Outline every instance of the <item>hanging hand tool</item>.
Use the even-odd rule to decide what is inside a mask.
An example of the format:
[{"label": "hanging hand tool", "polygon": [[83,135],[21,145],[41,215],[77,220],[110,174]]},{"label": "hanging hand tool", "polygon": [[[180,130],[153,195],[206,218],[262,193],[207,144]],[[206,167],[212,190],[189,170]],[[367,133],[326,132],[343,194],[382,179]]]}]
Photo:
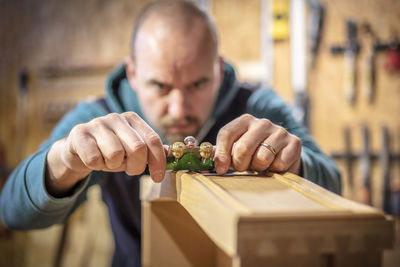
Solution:
[{"label": "hanging hand tool", "polygon": [[325,9],[322,3],[318,0],[307,0],[310,9],[309,22],[308,30],[309,52],[309,68],[311,69],[314,67],[316,54],[318,53],[322,32],[323,23],[324,19]]},{"label": "hanging hand tool", "polygon": [[295,99],[295,103],[294,116],[307,127],[309,127],[309,100],[306,88],[307,88],[306,47],[305,5],[304,1],[291,0],[291,11],[290,30],[291,62],[291,81]]},{"label": "hanging hand tool", "polygon": [[335,159],[343,160],[344,161],[346,173],[347,181],[351,195],[354,195],[354,186],[353,167],[353,163],[358,157],[358,155],[354,154],[352,151],[351,135],[351,131],[349,127],[345,127],[343,131],[344,145],[344,151],[342,152],[335,152],[331,154],[331,157]]},{"label": "hanging hand tool", "polygon": [[392,160],[396,160],[400,159],[400,155],[397,153],[390,153],[389,134],[387,126],[382,126],[381,130],[382,138],[382,145],[379,156],[381,170],[381,174],[383,181],[382,191],[383,195],[383,209],[386,213],[398,216],[400,212],[400,195],[399,188],[396,188],[395,181],[390,175],[390,165]]},{"label": "hanging hand tool", "polygon": [[384,43],[376,42],[374,46],[374,51],[379,52],[385,52],[385,56],[384,65],[385,69],[390,73],[393,73],[397,71],[400,71],[400,43],[398,40],[397,36],[393,35],[394,36],[390,42]]},{"label": "hanging hand tool", "polygon": [[385,62],[384,66],[387,72],[392,73],[392,74],[400,71],[400,42],[397,41],[396,37],[389,45],[389,46],[386,51],[385,58]]},{"label": "hanging hand tool", "polygon": [[355,157],[354,156],[351,151],[351,133],[349,128],[345,128],[344,131],[345,150],[344,157],[347,175],[349,187],[350,187],[350,191],[352,192],[354,191],[354,187],[353,168],[353,161]]},{"label": "hanging hand tool", "polygon": [[272,22],[271,27],[272,25],[272,37],[274,41],[282,41],[288,39],[289,35],[289,0],[272,0],[272,11],[273,15]]},{"label": "hanging hand tool", "polygon": [[376,80],[375,76],[375,57],[376,51],[375,47],[378,41],[371,27],[368,23],[364,23],[362,27],[368,38],[368,44],[369,44],[367,48],[368,49],[365,63],[365,67],[366,79],[363,89],[364,94],[369,103],[372,103],[375,95],[375,85]]},{"label": "hanging hand tool", "polygon": [[362,189],[361,202],[365,204],[372,205],[371,182],[371,156],[370,147],[369,142],[370,144],[369,130],[368,128],[365,124],[362,128],[362,151],[360,157],[361,176],[362,182]]},{"label": "hanging hand tool", "polygon": [[400,215],[400,190],[399,179],[396,179],[390,175],[390,169],[394,161],[399,162],[400,158],[400,152],[390,151],[389,137],[389,133],[386,126],[382,126],[381,131],[382,140],[380,149],[378,153],[373,153],[370,149],[370,136],[368,127],[365,124],[362,129],[362,148],[360,153],[353,153],[351,147],[351,138],[350,129],[346,128],[344,130],[344,143],[345,147],[344,151],[336,152],[331,153],[331,157],[337,160],[344,160],[346,173],[349,178],[348,181],[350,188],[350,197],[355,192],[351,189],[353,182],[352,176],[353,164],[354,160],[359,160],[360,171],[362,181],[361,198],[359,193],[355,198],[358,199],[363,203],[372,205],[373,197],[371,187],[371,168],[372,162],[378,162],[380,167],[382,180],[382,190],[383,200],[382,209],[389,214],[397,216]]},{"label": "hanging hand tool", "polygon": [[356,96],[357,75],[356,60],[361,47],[357,39],[357,25],[355,21],[349,18],[346,23],[347,39],[345,44],[341,46],[337,45],[331,47],[331,52],[333,55],[340,54],[344,54],[344,81],[343,88],[345,97],[350,104],[354,103]]},{"label": "hanging hand tool", "polygon": [[389,165],[390,161],[389,146],[389,136],[387,127],[383,126],[381,130],[382,138],[382,143],[381,152],[379,156],[380,166],[381,170],[381,174],[383,181],[383,210],[388,213],[392,213],[391,200],[391,192],[390,185],[391,187],[390,174],[390,169]]}]

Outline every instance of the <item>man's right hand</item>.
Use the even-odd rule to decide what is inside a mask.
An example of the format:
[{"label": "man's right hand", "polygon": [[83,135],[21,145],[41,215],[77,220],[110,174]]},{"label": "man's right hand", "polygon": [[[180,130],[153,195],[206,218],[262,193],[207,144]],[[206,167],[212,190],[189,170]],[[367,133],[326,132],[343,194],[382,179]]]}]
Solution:
[{"label": "man's right hand", "polygon": [[165,174],[166,162],[166,152],[161,140],[155,131],[141,118],[136,113],[130,112],[120,114],[112,113],[102,117],[96,118],[87,123],[76,125],[67,137],[59,140],[52,145],[47,156],[46,188],[51,195],[58,197],[67,195],[74,186],[92,171],[97,170],[112,172],[119,172],[123,171],[130,175],[138,175],[143,172],[148,164],[151,177],[156,182],[160,182],[163,178]]}]

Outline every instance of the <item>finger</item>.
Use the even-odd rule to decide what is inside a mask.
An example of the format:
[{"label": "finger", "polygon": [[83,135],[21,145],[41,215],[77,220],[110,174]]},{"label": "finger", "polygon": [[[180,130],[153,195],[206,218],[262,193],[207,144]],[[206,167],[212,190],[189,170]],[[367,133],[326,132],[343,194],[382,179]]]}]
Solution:
[{"label": "finger", "polygon": [[73,149],[72,141],[70,136],[68,136],[68,137],[60,139],[60,142],[64,142],[64,147],[67,149],[63,149],[61,153],[60,157],[63,163],[67,168],[76,172],[82,172],[91,171],[83,162],[80,157],[79,158],[78,152]]},{"label": "finger", "polygon": [[137,175],[143,173],[145,170],[147,162],[147,146],[145,142],[138,132],[129,124],[125,117],[117,114],[117,117],[113,119],[112,128],[115,134],[119,139],[124,149],[125,153],[125,160],[124,158],[125,167],[123,170],[129,175]]},{"label": "finger", "polygon": [[[105,167],[112,170],[120,167],[124,160],[125,154],[125,150],[118,137],[111,128],[110,121],[111,117],[103,118],[96,118],[90,122],[90,134],[93,136],[104,159]],[[114,115],[118,116],[117,114]]]},{"label": "finger", "polygon": [[151,177],[156,182],[161,182],[165,175],[166,163],[166,157],[164,147],[160,138],[156,132],[141,118],[137,114],[130,112],[126,113],[123,113],[128,122],[140,135],[147,146],[147,160]]},{"label": "finger", "polygon": [[163,145],[164,151],[164,152],[167,158],[169,152],[170,146],[168,145]]},{"label": "finger", "polygon": [[[272,163],[278,155],[282,148],[286,146],[289,142],[288,137],[288,132],[283,128],[279,127],[275,127],[275,132],[271,134],[268,138],[262,141],[260,145],[255,152],[251,162],[251,169],[259,171],[263,171],[267,169]],[[273,148],[269,148],[266,146],[262,145],[263,143],[271,146]]]},{"label": "finger", "polygon": [[286,171],[299,175],[301,174],[301,168],[302,168],[301,164],[301,160],[300,156],[296,162],[295,160],[295,163]]},{"label": "finger", "polygon": [[284,147],[281,150],[277,155],[274,160],[271,164],[269,168],[269,170],[276,172],[281,172],[288,171],[290,167],[300,160],[301,152],[301,143],[300,139],[292,135],[291,134],[290,142]]},{"label": "finger", "polygon": [[217,173],[221,175],[221,174],[225,174],[228,170],[231,164],[231,155],[232,147],[235,141],[242,135],[247,131],[248,126],[250,122],[250,115],[244,115],[229,123],[219,130],[216,142],[215,158],[215,168]]},{"label": "finger", "polygon": [[259,146],[256,151],[250,165],[250,169],[258,171],[266,171],[273,161],[275,157],[270,151],[264,151],[267,149],[262,147],[264,146]]},{"label": "finger", "polygon": [[268,136],[273,129],[277,127],[267,120],[257,119],[253,119],[253,121],[247,132],[240,137],[235,143],[232,149],[232,165],[235,170],[242,171],[249,169],[251,162],[259,147],[261,142],[264,141],[266,136]]},{"label": "finger", "polygon": [[[103,157],[94,138],[89,134],[83,125],[78,125],[73,128],[68,138],[67,139],[69,143],[69,147],[71,154],[76,155],[81,161],[85,166],[91,170],[99,170],[104,169],[105,165]],[[72,160],[70,164],[75,164]],[[72,167],[71,165],[71,169],[75,169]],[[68,158],[64,160],[69,160]]]}]

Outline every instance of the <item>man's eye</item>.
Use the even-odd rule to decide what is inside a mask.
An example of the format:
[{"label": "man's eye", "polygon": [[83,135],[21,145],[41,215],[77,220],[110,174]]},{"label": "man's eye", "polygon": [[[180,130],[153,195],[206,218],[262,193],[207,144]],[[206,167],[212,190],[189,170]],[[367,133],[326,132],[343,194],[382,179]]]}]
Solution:
[{"label": "man's eye", "polygon": [[161,91],[165,91],[169,89],[168,88],[165,84],[158,83],[155,83],[154,86],[157,90]]},{"label": "man's eye", "polygon": [[198,88],[202,87],[203,83],[201,82],[197,82],[193,84],[193,87],[197,89]]},{"label": "man's eye", "polygon": [[155,84],[155,86],[159,89],[165,89],[165,85],[161,84],[157,84],[159,83]]},{"label": "man's eye", "polygon": [[205,87],[206,82],[202,81],[197,82],[193,83],[190,87],[190,89],[195,90],[201,89]]}]

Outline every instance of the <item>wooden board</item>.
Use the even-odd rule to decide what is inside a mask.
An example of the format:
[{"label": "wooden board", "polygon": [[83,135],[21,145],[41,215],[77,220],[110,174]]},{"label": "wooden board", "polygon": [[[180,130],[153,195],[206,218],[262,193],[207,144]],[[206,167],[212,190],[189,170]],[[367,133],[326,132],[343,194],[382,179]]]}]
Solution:
[{"label": "wooden board", "polygon": [[[358,266],[362,264],[380,266],[382,250],[392,247],[394,228],[393,221],[379,210],[345,199],[293,174],[272,174],[268,176],[235,175],[217,176],[206,176],[196,173],[181,172],[168,172],[162,183],[156,184],[148,177],[141,178],[141,197],[143,204],[143,266],[155,266],[167,262],[159,255],[165,255],[171,262],[167,266],[207,266],[201,264],[209,264],[219,266],[259,266],[267,263],[291,266],[294,262],[297,266],[324,266],[325,262],[329,266]],[[190,261],[197,255],[207,255],[200,258],[209,262]],[[175,260],[186,259],[185,263]],[[166,220],[171,223],[166,227]],[[187,228],[196,229],[191,231]]]}]

